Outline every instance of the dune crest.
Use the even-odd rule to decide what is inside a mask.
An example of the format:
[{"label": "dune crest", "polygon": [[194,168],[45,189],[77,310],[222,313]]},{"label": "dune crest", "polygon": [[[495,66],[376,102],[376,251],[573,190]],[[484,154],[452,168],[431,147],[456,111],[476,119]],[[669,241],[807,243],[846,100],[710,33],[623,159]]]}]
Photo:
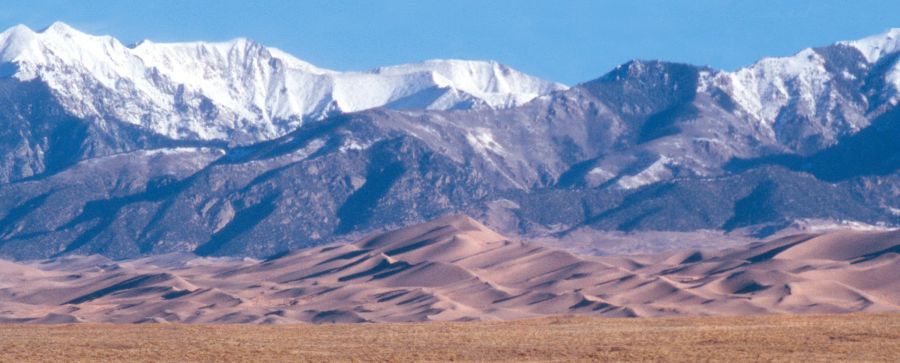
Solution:
[{"label": "dune crest", "polygon": [[93,256],[26,263],[0,262],[0,321],[11,323],[113,322],[120,323],[277,323],[308,322],[317,323],[503,320],[558,314],[578,314],[617,317],[691,315],[728,315],[777,313],[900,312],[900,232],[841,232],[795,235],[724,251],[678,251],[646,256],[582,256],[551,247],[509,240],[467,216],[447,216],[433,221],[365,238],[355,243],[330,245],[285,253],[260,261],[174,257],[169,260],[157,257],[115,262]]}]

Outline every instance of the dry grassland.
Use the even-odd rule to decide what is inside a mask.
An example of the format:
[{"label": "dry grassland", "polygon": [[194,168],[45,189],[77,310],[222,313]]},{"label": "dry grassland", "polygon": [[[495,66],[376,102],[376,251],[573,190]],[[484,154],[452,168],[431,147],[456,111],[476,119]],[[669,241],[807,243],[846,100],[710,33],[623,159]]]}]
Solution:
[{"label": "dry grassland", "polygon": [[776,315],[745,317],[701,317],[615,319],[575,317],[560,317],[504,322],[386,324],[296,325],[265,326],[255,325],[119,325],[85,324],[48,326],[0,325],[0,361],[179,361],[567,361],[828,361],[897,361],[900,357],[900,314],[850,314],[846,315]]}]

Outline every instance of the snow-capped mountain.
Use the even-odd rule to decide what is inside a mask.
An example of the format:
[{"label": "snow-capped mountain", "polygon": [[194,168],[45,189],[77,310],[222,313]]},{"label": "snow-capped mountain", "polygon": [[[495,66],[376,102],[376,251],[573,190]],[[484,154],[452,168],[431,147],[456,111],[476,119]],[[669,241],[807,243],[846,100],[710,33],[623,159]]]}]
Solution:
[{"label": "snow-capped mountain", "polygon": [[[841,137],[855,133],[868,126],[871,118],[896,104],[897,91],[900,87],[900,71],[895,63],[896,57],[883,57],[898,48],[897,29],[859,41],[839,42],[827,47],[808,48],[788,57],[765,58],[750,66],[731,72],[709,72],[701,80],[701,90],[708,92],[721,92],[728,95],[738,109],[746,118],[755,122],[773,139],[795,151],[809,152],[834,143]],[[880,90],[872,90],[879,84],[885,85]]]},{"label": "snow-capped mountain", "polygon": [[863,54],[869,63],[877,63],[882,57],[897,52],[900,48],[900,28],[893,28],[883,33],[857,40],[851,41],[843,41],[838,43],[856,48]]},{"label": "snow-capped mountain", "polygon": [[387,67],[361,72],[341,72],[318,68],[275,48],[269,48],[247,39],[216,43],[155,43],[147,40],[130,47],[111,37],[88,35],[58,21],[39,33],[21,25],[11,28],[0,35],[0,77],[13,77],[19,80],[39,79],[48,85],[67,111],[78,117],[120,120],[175,139],[224,140],[242,143],[274,138],[298,127],[308,120],[318,120],[335,113],[351,112],[378,107],[439,110],[513,107],[567,87],[527,75],[495,62],[443,60]]},{"label": "snow-capped mountain", "polygon": [[[596,230],[694,231],[699,229],[771,234],[798,220],[857,221],[873,225],[900,226],[900,107],[896,107],[899,49],[895,30],[863,40],[807,49],[789,57],[767,58],[733,72],[664,61],[629,61],[598,78],[564,90],[489,62],[435,61],[350,74],[323,70],[278,51],[242,39],[227,43],[141,44],[128,48],[111,38],[90,37],[57,24],[39,34],[18,26],[0,37],[0,125],[0,256],[34,258],[71,253],[132,257],[154,253],[200,251],[207,254],[267,256],[288,249],[324,243],[390,226],[406,225],[449,213],[467,213],[508,234],[543,237],[589,236]],[[242,134],[250,141],[242,145],[164,137],[205,139],[234,138]],[[309,123],[312,115],[384,106]],[[464,112],[435,111],[455,108],[471,108]],[[293,124],[300,127],[278,137]]]}]

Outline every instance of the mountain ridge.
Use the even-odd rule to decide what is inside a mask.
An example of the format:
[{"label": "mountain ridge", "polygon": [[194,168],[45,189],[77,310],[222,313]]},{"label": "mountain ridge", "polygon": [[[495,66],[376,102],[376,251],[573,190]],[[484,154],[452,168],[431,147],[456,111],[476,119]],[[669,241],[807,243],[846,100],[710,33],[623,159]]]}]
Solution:
[{"label": "mountain ridge", "polygon": [[227,140],[245,143],[278,137],[310,120],[318,120],[338,112],[350,112],[382,106],[433,109],[484,107],[511,107],[567,87],[530,76],[494,62],[439,60],[354,72],[343,72],[321,69],[277,49],[270,49],[244,37],[224,42],[155,43],[147,40],[128,48],[113,37],[88,35],[57,21],[39,33],[24,26],[16,26],[0,34],[0,59],[4,64],[2,75],[26,81],[39,77],[50,86],[70,112],[79,117],[109,118],[134,124],[171,138],[207,140]]},{"label": "mountain ridge", "polygon": [[[534,99],[517,107],[475,107],[441,110],[384,107],[334,115],[298,126],[281,136],[257,142],[229,143],[169,138],[117,119],[84,119],[70,113],[45,82],[5,78],[0,119],[12,126],[0,131],[4,155],[0,165],[0,255],[21,259],[47,257],[59,254],[98,253],[117,258],[176,252],[264,257],[286,250],[328,243],[387,228],[402,227],[452,213],[466,213],[506,234],[527,238],[603,237],[610,230],[625,233],[645,231],[684,232],[704,230],[761,237],[810,219],[839,224],[848,222],[887,227],[900,225],[900,175],[892,139],[898,120],[896,83],[898,51],[880,56],[872,64],[858,48],[840,44],[804,50],[790,57],[767,59],[738,72],[724,72],[704,67],[661,61],[631,61],[596,79]],[[426,99],[439,100],[445,93],[435,92]],[[407,106],[416,100],[399,99]]]}]

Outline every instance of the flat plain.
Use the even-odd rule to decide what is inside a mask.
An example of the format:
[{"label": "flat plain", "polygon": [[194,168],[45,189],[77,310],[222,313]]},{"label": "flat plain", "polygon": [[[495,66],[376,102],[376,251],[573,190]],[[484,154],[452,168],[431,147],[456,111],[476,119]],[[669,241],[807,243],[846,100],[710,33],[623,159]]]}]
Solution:
[{"label": "flat plain", "polygon": [[180,361],[550,361],[870,361],[895,362],[900,355],[900,314],[841,314],[837,315],[770,315],[731,317],[609,318],[567,316],[499,322],[437,322],[315,325],[307,324],[270,325],[106,324],[32,325],[0,325],[0,361]]}]

